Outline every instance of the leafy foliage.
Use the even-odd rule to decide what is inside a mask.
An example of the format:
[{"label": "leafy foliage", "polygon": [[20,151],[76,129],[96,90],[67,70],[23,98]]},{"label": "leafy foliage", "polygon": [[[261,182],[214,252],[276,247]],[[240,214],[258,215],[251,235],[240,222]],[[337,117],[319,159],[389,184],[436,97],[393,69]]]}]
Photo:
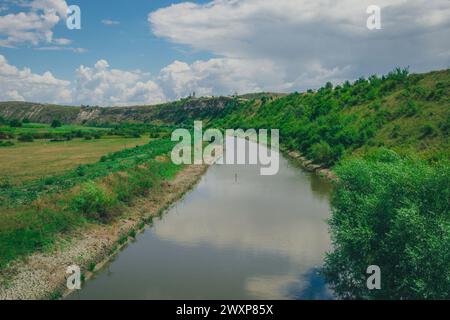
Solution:
[{"label": "leafy foliage", "polygon": [[10,127],[22,127],[22,122],[20,120],[16,119],[12,119],[9,123]]},{"label": "leafy foliage", "polygon": [[[332,200],[333,212],[330,222],[334,251],[327,255],[324,272],[335,292],[342,298],[385,299],[450,299],[450,164],[446,162],[432,166],[402,158],[392,151],[381,150],[367,159],[358,159],[346,162],[335,168],[339,178]],[[381,290],[368,290],[366,284],[367,275],[366,270],[369,265],[378,265],[381,269]]]},{"label": "leafy foliage", "polygon": [[52,119],[51,127],[53,128],[57,128],[62,126],[62,124],[60,120],[54,119],[53,121]]},{"label": "leafy foliage", "polygon": [[431,73],[424,75],[409,75],[407,69],[397,69],[385,76],[379,77],[375,75],[367,79],[361,78],[352,83],[346,82],[334,88],[330,83],[315,91],[311,90],[303,94],[295,93],[276,99],[250,100],[246,102],[241,102],[235,110],[224,117],[215,119],[212,125],[227,128],[280,128],[281,143],[291,150],[297,150],[315,162],[333,166],[345,157],[370,147],[375,148],[385,145],[405,153],[417,153],[428,159],[434,159],[438,153],[444,153],[443,157],[449,157],[448,122],[450,111],[448,105],[450,90],[450,70]]}]

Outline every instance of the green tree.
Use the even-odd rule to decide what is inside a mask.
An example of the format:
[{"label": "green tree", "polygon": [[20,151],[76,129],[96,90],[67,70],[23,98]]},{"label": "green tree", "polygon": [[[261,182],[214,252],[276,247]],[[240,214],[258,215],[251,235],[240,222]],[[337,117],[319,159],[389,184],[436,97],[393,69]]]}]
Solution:
[{"label": "green tree", "polygon": [[22,122],[18,119],[12,119],[9,123],[10,127],[22,127]]},{"label": "green tree", "polygon": [[[419,162],[402,159],[392,151],[384,150],[366,159],[351,160],[335,168],[339,178],[332,200],[333,213],[330,222],[334,250],[326,255],[323,272],[331,286],[339,297],[346,299],[450,299],[450,164],[446,162],[432,166]],[[369,265],[378,265],[381,270],[381,290],[368,290],[366,284],[368,275],[366,272]]]},{"label": "green tree", "polygon": [[29,133],[23,133],[25,134],[21,134],[18,138],[19,141],[24,142],[33,142],[34,140],[33,136]]},{"label": "green tree", "polygon": [[54,119],[51,124],[51,127],[54,128],[61,127],[62,125],[61,121],[56,119]]},{"label": "green tree", "polygon": [[332,149],[328,143],[324,141],[319,142],[321,143],[314,144],[311,148],[311,152],[310,152],[312,157],[316,162],[327,165],[331,165],[333,161],[333,153]]}]

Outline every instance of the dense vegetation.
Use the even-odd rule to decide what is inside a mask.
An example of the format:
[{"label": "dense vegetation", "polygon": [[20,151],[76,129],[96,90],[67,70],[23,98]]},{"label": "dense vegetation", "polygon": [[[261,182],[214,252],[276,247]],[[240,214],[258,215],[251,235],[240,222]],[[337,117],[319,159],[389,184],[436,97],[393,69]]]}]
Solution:
[{"label": "dense vegetation", "polygon": [[74,125],[63,125],[60,121],[56,120],[49,124],[31,123],[27,121],[24,122],[18,119],[14,119],[9,122],[0,123],[0,142],[9,142],[11,146],[14,144],[15,140],[23,142],[31,142],[34,140],[43,140],[41,139],[51,140],[55,142],[61,141],[65,141],[77,138],[83,138],[87,139],[96,138],[98,139],[107,134],[111,134],[108,129]]},{"label": "dense vegetation", "polygon": [[238,110],[221,119],[215,121],[214,125],[223,127],[258,128],[280,128],[281,142],[291,150],[298,150],[311,159],[326,166],[333,166],[341,159],[354,153],[361,153],[384,146],[394,149],[401,154],[418,154],[433,161],[450,157],[450,148],[448,136],[450,125],[450,70],[421,74],[409,75],[407,70],[398,69],[385,76],[380,77],[372,76],[367,79],[361,78],[353,83],[347,82],[334,88],[330,82],[316,91],[309,90],[306,94],[295,93],[282,98],[264,97],[257,101],[253,100],[240,104]]},{"label": "dense vegetation", "polygon": [[[450,299],[450,166],[448,162],[438,163],[432,166],[421,161],[403,159],[393,151],[382,149],[364,159],[356,159],[343,163],[336,168],[339,179],[332,201],[333,213],[330,221],[334,250],[327,255],[324,272],[336,293],[342,298],[387,299]],[[378,265],[381,271],[381,290],[368,290],[366,283],[367,275],[366,270],[369,265]]]}]

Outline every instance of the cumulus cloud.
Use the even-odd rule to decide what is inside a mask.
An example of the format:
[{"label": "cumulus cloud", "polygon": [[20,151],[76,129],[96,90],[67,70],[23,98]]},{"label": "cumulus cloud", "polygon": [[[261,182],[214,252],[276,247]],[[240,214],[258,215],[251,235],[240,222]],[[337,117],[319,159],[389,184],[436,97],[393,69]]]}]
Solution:
[{"label": "cumulus cloud", "polygon": [[109,64],[106,60],[100,60],[92,67],[80,66],[77,70],[74,90],[75,94],[75,102],[94,104],[105,106],[115,105],[146,104],[152,104],[162,102],[166,100],[164,93],[157,83],[149,79],[149,75],[139,70],[133,71],[125,71],[111,68]]},{"label": "cumulus cloud", "polygon": [[[163,71],[164,79],[172,79],[176,87],[180,83],[203,90],[199,77],[216,83],[209,86],[216,89],[222,82],[221,91],[229,90],[228,82],[222,80],[240,68],[244,71],[236,74],[235,81],[242,81],[250,87],[272,90],[283,88],[287,90],[302,90],[331,81],[338,82],[348,78],[355,78],[366,74],[387,72],[397,66],[411,66],[411,70],[422,71],[449,66],[449,59],[444,53],[450,50],[450,42],[441,40],[447,38],[450,28],[450,2],[446,0],[427,1],[423,0],[378,0],[377,5],[381,6],[382,30],[367,30],[366,23],[368,16],[365,9],[374,2],[370,0],[345,0],[341,1],[327,0],[215,0],[205,4],[179,3],[150,13],[148,19],[154,34],[177,44],[187,45],[196,50],[210,52],[218,58],[208,61],[200,61],[186,67],[178,62]],[[245,73],[247,65],[260,65],[260,71],[251,76]],[[205,69],[198,71],[199,66],[210,67],[210,73]],[[191,74],[191,81],[186,80],[186,74]]]},{"label": "cumulus cloud", "polygon": [[161,70],[158,79],[164,89],[167,96],[175,98],[179,98],[184,97],[195,91],[198,96],[223,95],[260,91],[267,87],[273,88],[277,90],[283,90],[287,89],[286,84],[283,83],[283,70],[279,68],[270,61],[257,59],[258,60],[243,61],[239,59],[227,59],[219,58],[206,61],[197,61],[191,64],[179,61],[175,61]]},{"label": "cumulus cloud", "polygon": [[28,101],[50,103],[75,104],[84,104],[104,106],[114,106],[140,104],[153,104],[166,101],[164,93],[160,86],[150,79],[150,75],[139,70],[133,71],[127,71],[111,68],[106,60],[98,60],[93,67],[80,66],[76,71],[76,76],[72,81],[57,79],[51,72],[47,71],[41,75],[33,73],[29,68],[20,69],[8,63],[4,56],[0,54],[0,96],[2,101],[12,100],[19,101]]},{"label": "cumulus cloud", "polygon": [[10,13],[0,17],[0,46],[9,47],[13,47],[20,44],[28,44],[37,45],[41,43],[52,43],[60,45],[66,45],[70,40],[64,39],[54,39],[52,30],[58,23],[62,19],[66,17],[67,3],[63,0],[35,0],[31,1],[20,2],[21,6],[28,9],[28,12]]},{"label": "cumulus cloud", "polygon": [[[365,75],[385,73],[398,66],[408,67],[417,72],[450,67],[450,42],[446,40],[450,30],[450,2],[446,0],[379,0],[377,4],[381,7],[381,30],[367,30],[366,23],[368,16],[366,10],[372,0],[315,0],[215,0],[205,4],[186,2],[159,9],[149,14],[148,20],[154,34],[177,45],[186,45],[198,51],[211,53],[211,59],[188,62],[177,60],[162,68],[158,74],[150,75],[140,70],[130,71],[115,69],[105,60],[100,60],[92,66],[78,66],[74,79],[64,80],[57,79],[49,72],[39,75],[26,68],[20,69],[7,63],[3,56],[1,62],[1,99],[7,99],[99,105],[151,104],[183,97],[194,91],[199,95],[216,95],[262,91],[300,91],[321,86],[327,81],[337,83]],[[34,50],[68,50],[81,53],[86,49],[73,47],[69,39],[55,38],[51,29],[64,16],[67,5],[64,0],[34,0],[20,2],[29,11],[0,16],[0,45],[13,46],[17,44],[39,44]],[[112,20],[102,20],[107,25],[117,24]],[[15,70],[10,75],[4,70]]]},{"label": "cumulus cloud", "polygon": [[52,46],[45,46],[43,47],[39,47],[35,48],[35,50],[40,51],[70,51],[76,53],[84,53],[88,51],[84,48],[74,47],[70,47]]},{"label": "cumulus cloud", "polygon": [[29,68],[20,69],[15,66],[9,64],[4,56],[0,54],[0,95],[3,100],[32,101],[41,101],[59,103],[68,103],[72,101],[72,93],[69,81],[61,80],[54,77],[52,73],[47,71],[41,75],[33,73]]}]

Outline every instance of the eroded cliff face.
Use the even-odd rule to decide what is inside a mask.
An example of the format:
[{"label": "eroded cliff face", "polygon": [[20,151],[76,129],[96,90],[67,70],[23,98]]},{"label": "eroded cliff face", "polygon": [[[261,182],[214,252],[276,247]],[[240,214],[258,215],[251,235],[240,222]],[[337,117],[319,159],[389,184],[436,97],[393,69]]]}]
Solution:
[{"label": "eroded cliff face", "polygon": [[97,119],[101,113],[101,112],[100,108],[80,108],[80,110],[75,120],[73,121],[76,123],[84,123]]},{"label": "eroded cliff face", "polygon": [[111,123],[130,122],[152,122],[159,121],[167,123],[182,123],[196,119],[202,119],[206,120],[212,118],[222,115],[230,111],[238,104],[238,100],[230,97],[212,97],[210,98],[190,98],[158,105],[119,107],[99,108],[101,107],[75,107],[32,103],[28,102],[0,102],[0,115],[6,119],[28,119],[33,122],[44,123],[49,123],[54,119],[60,120],[64,123],[71,124],[82,124],[92,122],[103,123],[107,122]]}]

